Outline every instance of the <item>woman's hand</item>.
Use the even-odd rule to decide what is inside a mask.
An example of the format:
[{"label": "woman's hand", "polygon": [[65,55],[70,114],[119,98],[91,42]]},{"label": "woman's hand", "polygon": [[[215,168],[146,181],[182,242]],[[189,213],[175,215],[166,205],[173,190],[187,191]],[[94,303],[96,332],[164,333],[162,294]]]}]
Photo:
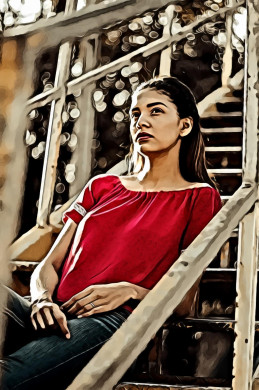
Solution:
[{"label": "woman's hand", "polygon": [[44,301],[32,303],[32,307],[31,318],[32,324],[35,330],[40,329],[46,329],[55,327],[59,326],[62,332],[68,340],[70,337],[70,333],[68,328],[67,321],[65,314],[61,311],[58,305],[50,301]]},{"label": "woman's hand", "polygon": [[93,314],[105,312],[115,309],[120,306],[124,303],[131,298],[135,297],[134,289],[134,285],[130,283],[124,282],[117,283],[94,285],[88,287],[74,296],[60,307],[69,314],[77,316],[78,318],[85,317],[89,316]]}]

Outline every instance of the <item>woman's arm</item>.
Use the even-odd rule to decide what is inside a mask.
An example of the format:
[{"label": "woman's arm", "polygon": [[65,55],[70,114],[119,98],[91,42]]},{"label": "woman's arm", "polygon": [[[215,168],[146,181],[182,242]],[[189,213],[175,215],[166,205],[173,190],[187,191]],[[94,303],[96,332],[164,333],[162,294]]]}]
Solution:
[{"label": "woman's arm", "polygon": [[[143,300],[150,290],[128,282],[119,282],[117,283],[103,284],[90,286],[75,295],[61,306],[62,310],[70,314],[79,317],[86,317],[95,314],[113,310],[122,305],[130,299]],[[195,295],[199,284],[200,278],[199,279],[188,292],[182,301],[173,312],[178,316],[186,316],[190,314]]]},{"label": "woman's arm", "polygon": [[36,268],[32,275],[30,289],[31,289],[32,309],[31,317],[32,323],[35,329],[39,328],[39,327],[43,329],[49,326],[53,326],[57,323],[60,327],[63,333],[68,337],[69,333],[66,322],[66,319],[63,312],[59,309],[58,305],[54,304],[52,298],[53,293],[58,283],[59,279],[57,273],[61,266],[74,236],[77,226],[70,218],[62,230],[51,249],[43,261]]}]

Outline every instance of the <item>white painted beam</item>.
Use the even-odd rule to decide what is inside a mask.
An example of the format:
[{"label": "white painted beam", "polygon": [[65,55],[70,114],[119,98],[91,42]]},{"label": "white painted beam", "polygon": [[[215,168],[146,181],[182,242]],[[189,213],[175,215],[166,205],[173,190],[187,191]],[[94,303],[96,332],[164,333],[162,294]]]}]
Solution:
[{"label": "white painted beam", "polygon": [[252,390],[252,384],[253,355],[254,343],[255,319],[256,298],[257,280],[257,249],[256,226],[256,211],[255,209],[244,217],[240,225],[239,234],[238,257],[237,280],[236,288],[237,292],[235,316],[236,323],[235,328],[236,338],[234,344],[233,376],[233,380],[232,384],[233,390]]}]

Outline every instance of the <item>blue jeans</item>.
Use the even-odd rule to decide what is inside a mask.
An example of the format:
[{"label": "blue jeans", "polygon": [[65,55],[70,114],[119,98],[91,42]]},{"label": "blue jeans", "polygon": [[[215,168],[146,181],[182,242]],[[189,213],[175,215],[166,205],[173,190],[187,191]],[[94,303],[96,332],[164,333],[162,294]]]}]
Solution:
[{"label": "blue jeans", "polygon": [[30,305],[28,301],[9,289],[8,307],[3,311],[8,317],[6,340],[4,351],[7,355],[0,361],[3,371],[2,390],[13,389],[19,390],[42,389],[53,389],[57,390],[66,389],[77,375],[101,347],[115,332],[127,318],[130,313],[128,310],[121,308],[108,312],[80,319],[76,318],[68,319],[68,324],[71,334],[71,339],[66,339],[59,329],[55,330],[38,332],[34,331],[30,321]]}]

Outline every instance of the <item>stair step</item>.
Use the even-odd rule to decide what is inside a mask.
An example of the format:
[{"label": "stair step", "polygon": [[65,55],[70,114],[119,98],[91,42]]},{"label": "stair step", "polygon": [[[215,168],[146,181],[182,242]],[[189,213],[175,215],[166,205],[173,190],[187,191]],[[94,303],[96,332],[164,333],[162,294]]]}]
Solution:
[{"label": "stair step", "polygon": [[242,147],[240,146],[214,146],[210,147],[205,147],[205,151],[208,152],[238,152],[242,151]]},{"label": "stair step", "polygon": [[26,261],[14,260],[10,262],[10,267],[12,272],[18,269],[21,270],[27,271],[31,271],[34,270],[39,263],[40,262],[32,261]]},{"label": "stair step", "polygon": [[204,114],[200,117],[203,119],[209,118],[228,117],[241,117],[243,116],[243,112],[241,111],[229,112],[225,112],[213,111],[211,112],[210,111],[203,113]]},{"label": "stair step", "polygon": [[229,127],[225,128],[201,128],[201,132],[204,134],[211,134],[220,133],[218,134],[225,133],[242,133],[242,127]]},{"label": "stair step", "polygon": [[146,390],[150,389],[155,390],[161,390],[165,389],[170,390],[219,390],[231,390],[231,388],[229,387],[219,387],[209,386],[203,387],[205,386],[179,385],[155,384],[147,383],[145,383],[123,382],[115,387],[114,390]]},{"label": "stair step", "polygon": [[187,317],[183,320],[185,321],[181,321],[181,323],[187,323],[189,326],[192,322],[192,324],[206,324],[210,325],[217,324],[231,325],[236,323],[237,322],[233,319],[228,318],[224,317],[218,317],[214,316],[212,317],[197,318]]},{"label": "stair step", "polygon": [[234,103],[241,102],[244,100],[240,97],[230,96],[226,96],[222,98],[221,98],[219,102],[217,103],[223,103],[221,104],[228,103]]},{"label": "stair step", "polygon": [[221,195],[221,199],[224,200],[228,200],[232,197],[229,195]]},{"label": "stair step", "polygon": [[207,113],[201,117],[200,122],[202,128],[223,128],[242,127],[243,125],[243,120],[242,113],[240,112],[236,115],[232,111],[232,115],[228,114],[230,113],[224,113],[210,112],[208,113]]},{"label": "stair step", "polygon": [[206,273],[207,271],[210,272],[236,272],[236,268],[206,268]]},{"label": "stair step", "polygon": [[208,169],[208,172],[213,174],[216,175],[227,175],[240,174],[242,173],[242,169],[240,168],[235,168],[229,169],[225,168],[227,169]]},{"label": "stair step", "polygon": [[229,100],[230,101],[220,101],[216,103],[216,107],[219,112],[229,113],[239,111],[243,111],[243,103],[242,99],[238,99],[240,100],[233,101]]}]

